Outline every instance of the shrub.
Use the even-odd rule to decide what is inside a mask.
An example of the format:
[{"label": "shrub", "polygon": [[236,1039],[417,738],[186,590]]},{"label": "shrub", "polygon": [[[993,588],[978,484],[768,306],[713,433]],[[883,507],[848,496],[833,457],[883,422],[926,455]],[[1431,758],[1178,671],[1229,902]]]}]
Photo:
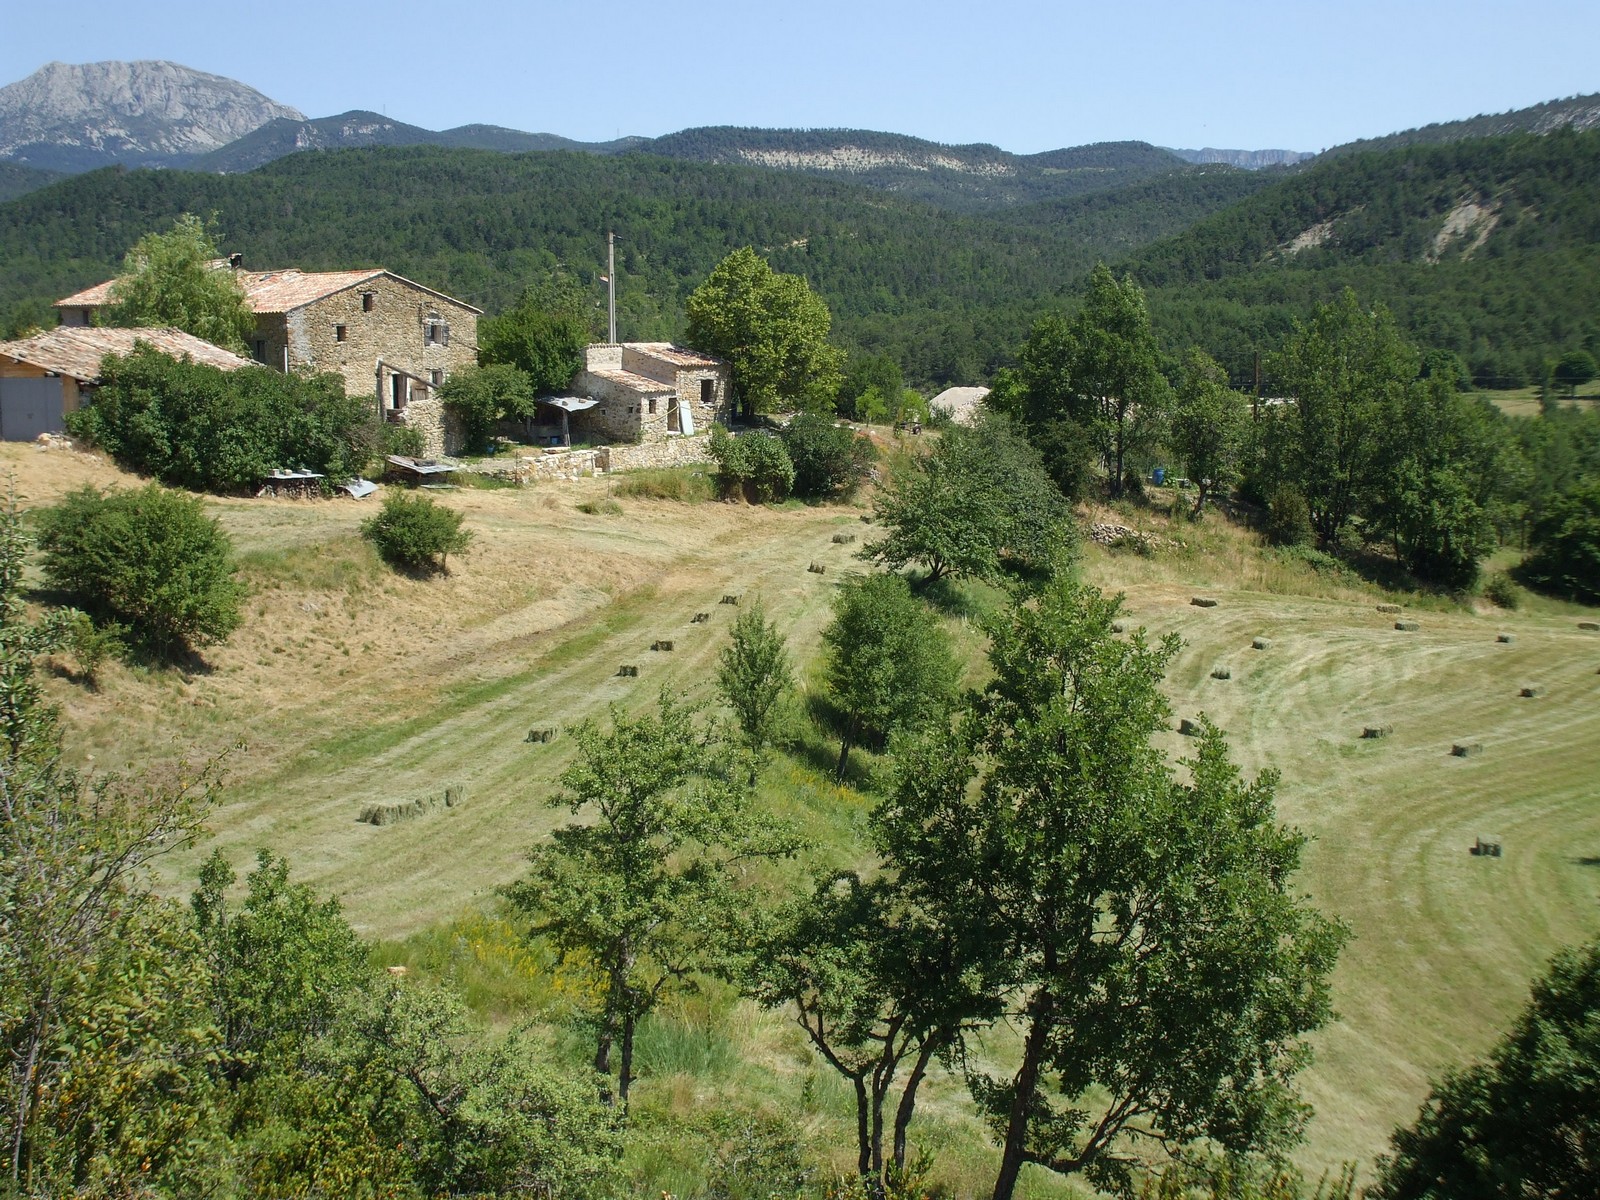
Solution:
[{"label": "shrub", "polygon": [[107,358],[93,404],[66,417],[70,433],[103,449],[123,467],[181,488],[232,494],[255,486],[274,469],[294,467],[316,471],[336,481],[360,473],[378,443],[378,428],[372,405],[366,399],[346,396],[342,379],[335,375],[297,376],[253,366],[230,372],[166,355],[141,344],[128,356]]},{"label": "shrub", "polygon": [[779,436],[793,466],[793,494],[801,498],[820,499],[850,495],[865,477],[877,455],[870,440],[838,425],[824,414],[800,413]]},{"label": "shrub", "polygon": [[735,439],[719,426],[713,426],[709,450],[718,467],[718,487],[723,498],[743,497],[758,502],[771,502],[787,495],[795,480],[795,468],[783,443],[776,437],[763,433],[748,433]]},{"label": "shrub", "polygon": [[693,504],[711,499],[715,493],[709,473],[699,467],[669,467],[633,471],[615,481],[612,492],[617,496],[667,500]]},{"label": "shrub", "polygon": [[1287,486],[1278,486],[1269,496],[1265,532],[1269,541],[1278,546],[1301,546],[1310,544],[1313,537],[1309,506],[1303,494],[1297,489]]},{"label": "shrub", "polygon": [[245,588],[237,581],[230,538],[205,512],[200,500],[151,485],[141,489],[100,493],[88,487],[68,495],[60,504],[39,513],[39,544],[46,578],[99,620],[127,626],[130,638],[164,658],[176,650],[221,642],[239,625]]},{"label": "shrub", "polygon": [[1485,578],[1482,589],[1484,597],[1500,608],[1514,610],[1520,607],[1523,591],[1508,575],[1502,572],[1497,572]]},{"label": "shrub", "polygon": [[396,455],[415,458],[422,456],[425,450],[425,444],[421,431],[411,426],[388,423],[382,426],[378,440],[379,452],[384,455]]},{"label": "shrub", "polygon": [[465,444],[471,451],[481,451],[486,447],[497,423],[502,419],[527,417],[534,411],[534,391],[532,378],[518,366],[500,363],[479,367],[470,367],[453,375],[438,388],[443,405],[460,421]]},{"label": "shrub", "polygon": [[462,528],[462,515],[424,495],[410,496],[396,491],[386,497],[380,513],[361,524],[362,536],[371,541],[385,561],[394,566],[413,570],[448,572],[447,560],[450,553],[463,553],[471,543],[473,533]]}]

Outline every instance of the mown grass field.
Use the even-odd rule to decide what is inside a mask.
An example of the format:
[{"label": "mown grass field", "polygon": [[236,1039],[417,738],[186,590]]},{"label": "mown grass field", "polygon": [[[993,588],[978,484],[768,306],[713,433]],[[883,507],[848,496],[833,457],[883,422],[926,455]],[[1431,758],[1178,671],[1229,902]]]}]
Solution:
[{"label": "mown grass field", "polygon": [[[499,1020],[571,1000],[575,982],[519,945],[495,909],[495,890],[518,875],[526,848],[567,815],[546,805],[572,741],[527,745],[526,732],[647,703],[663,685],[709,699],[711,667],[735,612],[722,595],[761,596],[802,661],[814,657],[831,593],[868,530],[852,507],[766,509],[621,497],[619,516],[578,510],[608,496],[605,479],[569,485],[448,493],[478,538],[447,578],[421,582],[389,574],[355,533],[370,504],[213,499],[209,505],[237,542],[253,592],[244,628],[192,675],[107,668],[99,693],[57,677],[50,687],[67,712],[71,755],[100,771],[228,754],[229,780],[211,822],[215,845],[242,867],[261,845],[287,855],[297,876],[334,895],[386,958],[453,972]],[[1484,1050],[1523,1001],[1528,983],[1555,949],[1596,932],[1600,863],[1600,634],[1578,631],[1584,610],[1540,600],[1514,613],[1387,596],[1354,577],[1279,558],[1217,516],[1194,527],[1141,509],[1117,517],[1181,541],[1148,556],[1089,548],[1082,570],[1093,583],[1126,593],[1130,620],[1186,640],[1168,683],[1176,717],[1209,713],[1248,768],[1281,771],[1280,814],[1312,835],[1303,885],[1355,933],[1336,976],[1339,1021],[1320,1036],[1305,1091],[1318,1110],[1302,1160],[1311,1172],[1353,1158],[1368,1167],[1395,1123],[1411,1118],[1431,1076]],[[847,1096],[787,1023],[713,989],[653,1023],[642,1046],[641,1122],[742,1096],[792,1118],[821,1141],[848,1151]],[[857,855],[868,798],[825,777],[833,747],[811,732],[797,755],[778,759],[761,793],[808,832],[814,848],[792,871]],[[933,1081],[915,1136],[940,1151],[940,1174],[960,1196],[986,1190],[991,1154],[955,1080]],[[85,483],[129,482],[97,458],[7,444],[0,457],[30,507]],[[466,806],[380,829],[355,821],[362,804],[440,794],[448,784],[467,788]],[[669,1135],[634,1152],[640,1178],[679,1191],[695,1170]],[[1422,627],[1403,633],[1374,605],[1398,598]],[[199,854],[169,861],[167,886],[187,892]],[[1499,860],[1467,853],[1477,835],[1496,835],[1506,848]],[[982,648],[973,622],[950,618],[974,663]],[[1480,756],[1452,758],[1453,741],[1482,742]],[[1390,738],[1361,740],[1365,724],[1393,725]],[[1034,1177],[1029,1195],[1060,1195],[1059,1185]],[[1202,592],[1219,602],[1207,610],[1188,603]]]}]

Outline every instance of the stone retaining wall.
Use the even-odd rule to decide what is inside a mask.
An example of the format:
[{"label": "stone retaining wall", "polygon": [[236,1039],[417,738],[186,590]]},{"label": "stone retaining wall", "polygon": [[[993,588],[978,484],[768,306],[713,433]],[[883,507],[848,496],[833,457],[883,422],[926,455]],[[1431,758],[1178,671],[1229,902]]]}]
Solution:
[{"label": "stone retaining wall", "polygon": [[709,434],[675,437],[665,441],[631,445],[618,445],[602,449],[600,453],[606,456],[604,467],[610,471],[671,467],[700,464],[712,461],[709,449]]}]

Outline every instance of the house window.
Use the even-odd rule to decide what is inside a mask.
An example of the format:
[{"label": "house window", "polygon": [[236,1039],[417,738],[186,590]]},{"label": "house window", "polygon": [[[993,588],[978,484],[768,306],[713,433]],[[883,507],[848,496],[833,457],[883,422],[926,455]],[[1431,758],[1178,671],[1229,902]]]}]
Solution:
[{"label": "house window", "polygon": [[361,295],[363,312],[373,312],[375,305],[375,293],[368,292]]},{"label": "house window", "polygon": [[437,387],[444,382],[444,370],[435,368],[430,370],[429,375],[430,386]]},{"label": "house window", "polygon": [[710,406],[714,400],[713,387],[714,389],[713,381],[709,379],[702,379],[700,382],[700,404]]},{"label": "house window", "polygon": [[427,319],[425,326],[425,345],[438,345],[449,346],[449,327],[435,314],[431,314]]},{"label": "house window", "polygon": [[254,342],[254,359],[259,362],[266,363],[266,343],[264,339],[256,339]]},{"label": "house window", "polygon": [[335,324],[335,338],[336,342],[342,342],[346,341],[347,333],[347,327],[343,324]]},{"label": "house window", "polygon": [[650,415],[656,414],[657,408],[657,402],[655,398],[650,398],[648,401],[648,411]]}]

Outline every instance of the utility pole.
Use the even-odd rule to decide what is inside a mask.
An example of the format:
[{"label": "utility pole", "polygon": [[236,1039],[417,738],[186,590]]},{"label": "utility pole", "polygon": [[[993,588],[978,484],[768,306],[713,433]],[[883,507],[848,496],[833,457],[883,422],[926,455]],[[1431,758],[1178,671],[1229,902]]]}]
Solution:
[{"label": "utility pole", "polygon": [[607,275],[608,289],[609,343],[617,344],[616,292],[615,259],[614,251],[615,245],[615,233],[608,231],[608,271]]}]

